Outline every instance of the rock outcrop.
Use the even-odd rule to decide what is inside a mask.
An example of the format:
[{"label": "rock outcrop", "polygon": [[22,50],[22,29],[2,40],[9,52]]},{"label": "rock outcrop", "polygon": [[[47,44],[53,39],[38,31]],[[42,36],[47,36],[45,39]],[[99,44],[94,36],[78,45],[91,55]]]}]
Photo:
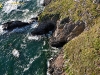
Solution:
[{"label": "rock outcrop", "polygon": [[55,27],[55,24],[51,21],[46,21],[48,22],[43,22],[39,24],[37,28],[36,28],[30,33],[33,35],[41,35],[49,33],[49,31],[54,31]]},{"label": "rock outcrop", "polygon": [[[59,18],[59,14],[51,14],[51,15],[49,15],[47,14],[42,21],[39,22],[39,25],[37,26],[37,28],[34,29],[31,33],[32,33],[32,35],[43,35],[43,34],[46,34],[49,33],[49,31],[51,31],[54,32],[55,29],[56,27],[56,23]],[[52,18],[49,18],[49,17],[52,17]],[[43,17],[42,18],[43,18]],[[49,19],[48,18],[49,18]]]},{"label": "rock outcrop", "polygon": [[58,21],[57,26],[57,27],[52,37],[51,37],[49,42],[51,46],[56,47],[61,47],[66,43],[69,41],[83,32],[85,28],[85,23],[82,21],[77,21],[76,23],[72,23],[72,22],[64,24],[65,25],[61,25]]},{"label": "rock outcrop", "polygon": [[52,59],[50,61],[49,59],[50,66],[48,66],[48,73],[51,75],[66,75],[62,73],[64,72],[64,68],[63,70],[64,67],[64,62],[63,51],[58,54],[60,55],[58,55]]},{"label": "rock outcrop", "polygon": [[[76,0],[72,1],[66,0],[53,0],[45,9],[41,16],[42,16],[41,20],[44,20],[45,17],[49,15],[50,14],[54,14],[59,13],[60,15],[60,19],[65,17],[65,15],[69,16],[71,21],[67,22],[67,20],[59,21],[57,21],[56,27],[55,31],[49,41],[50,45],[56,47],[63,47],[64,49],[64,52],[62,52],[63,50],[61,50],[61,53],[59,53],[57,57],[52,60],[50,60],[50,66],[48,67],[48,71],[50,74],[51,75],[70,75],[68,74],[75,75],[82,75],[86,74],[87,75],[91,74],[99,75],[100,73],[100,65],[97,66],[96,63],[100,61],[99,60],[95,60],[99,58],[100,57],[96,54],[98,53],[100,55],[99,49],[100,49],[99,45],[99,41],[97,36],[99,35],[97,30],[99,30],[98,28],[99,26],[100,21],[99,15],[100,17],[100,13],[99,14],[98,10],[100,11],[100,0]],[[94,43],[93,39],[96,40],[96,49],[97,49],[96,51],[94,47]],[[90,31],[89,32],[87,31],[85,33],[82,31],[84,31],[85,27],[87,29]],[[93,28],[92,30],[89,30],[91,27]],[[75,37],[78,36],[79,34],[80,36],[76,38]],[[78,20],[82,20],[83,21],[78,21]],[[95,28],[96,26],[95,30],[94,31],[94,26]],[[71,39],[75,38],[74,40]],[[47,19],[49,18],[46,18],[45,20]],[[92,25],[96,24],[95,25],[95,26]],[[81,34],[83,32],[82,36]],[[66,73],[63,72],[67,71],[66,72]],[[75,22],[70,22],[73,21]],[[65,45],[64,47],[62,46]],[[52,17],[48,17],[50,18]],[[64,64],[65,62],[65,66]],[[96,4],[93,4],[94,3]],[[97,31],[97,34],[96,32]],[[73,41],[70,41],[71,40]],[[67,43],[69,44],[66,44]],[[66,58],[63,58],[64,57]]]},{"label": "rock outcrop", "polygon": [[44,21],[38,25],[38,27],[34,29],[31,33],[33,35],[41,35],[49,33],[49,31],[53,31],[54,32],[49,41],[49,44],[54,47],[61,47],[66,43],[69,41],[83,32],[85,28],[85,23],[82,21],[78,21],[75,23],[71,22],[69,17],[65,17],[65,18],[61,20],[57,20],[57,18],[54,22],[54,20],[48,20]]},{"label": "rock outcrop", "polygon": [[30,24],[26,22],[16,21],[9,21],[11,22],[7,22],[1,25],[3,25],[3,30],[12,30],[16,28],[20,28],[25,26],[30,25]]}]

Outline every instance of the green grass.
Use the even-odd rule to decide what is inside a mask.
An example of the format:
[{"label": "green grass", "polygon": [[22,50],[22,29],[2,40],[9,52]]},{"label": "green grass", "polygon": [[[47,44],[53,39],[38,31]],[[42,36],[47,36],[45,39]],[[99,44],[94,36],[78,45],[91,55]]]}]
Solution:
[{"label": "green grass", "polygon": [[[46,7],[43,13],[40,15],[39,20],[42,21],[43,21],[45,16],[48,15],[49,16],[50,15],[54,15],[59,14],[60,18],[59,16],[59,19],[62,19],[68,16],[70,17],[72,21],[83,20],[87,22],[89,25],[92,21],[93,23],[93,18],[100,16],[100,12],[99,14],[97,10],[96,11],[97,5],[92,3],[94,1],[92,0],[86,0],[86,2],[83,1],[85,0],[80,0],[80,2],[76,2],[73,0],[52,0],[52,2],[47,6]],[[88,18],[88,22],[87,20]]]},{"label": "green grass", "polygon": [[90,27],[90,29],[89,31],[85,31],[80,35],[72,40],[63,47],[64,51],[65,60],[67,61],[65,68],[66,74],[69,75],[86,75],[84,74],[89,75],[100,75],[100,11],[99,11],[96,9],[98,5],[92,3],[93,0],[85,0],[85,2],[84,4],[84,0],[80,0],[80,2],[76,2],[73,0],[52,0],[52,2],[47,6],[46,7],[43,13],[39,16],[39,20],[42,21],[48,20],[49,18],[49,20],[53,18],[53,17],[57,17],[57,19],[62,19],[69,16],[73,22],[74,21],[82,20],[86,22],[88,27]]},{"label": "green grass", "polygon": [[100,18],[95,20],[98,22],[88,31],[83,32],[82,34],[72,40],[63,47],[64,49],[65,54],[65,58],[66,62],[68,60],[70,61],[65,64],[69,65],[66,67],[70,67],[70,69],[66,69],[66,73],[69,75],[70,75],[71,72],[71,75],[86,75],[84,74],[89,75],[100,75]]}]

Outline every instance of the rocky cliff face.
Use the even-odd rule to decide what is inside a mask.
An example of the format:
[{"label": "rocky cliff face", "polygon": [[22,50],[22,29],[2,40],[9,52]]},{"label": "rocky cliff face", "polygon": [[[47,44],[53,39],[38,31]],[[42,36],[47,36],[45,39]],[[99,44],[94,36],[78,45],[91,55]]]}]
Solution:
[{"label": "rocky cliff face", "polygon": [[53,35],[50,39],[50,41],[49,41],[51,46],[56,47],[61,47],[66,43],[70,42],[69,41],[83,32],[85,28],[85,23],[82,21],[77,21],[76,23],[72,23],[70,22],[62,25],[59,23],[57,23],[56,27],[57,25],[57,27]]},{"label": "rocky cliff face", "polygon": [[[43,13],[39,16],[39,20],[43,22],[43,21],[52,20],[53,18],[54,15],[58,14],[59,14],[59,18],[55,21],[55,30],[52,36],[49,41],[51,46],[58,47],[63,47],[60,53],[54,59],[50,61],[51,65],[49,66],[48,71],[51,75],[99,75],[100,73],[100,35],[100,9],[99,11],[100,0],[64,0],[52,0],[52,2],[47,6],[46,7]],[[52,15],[53,15],[53,16],[49,16]]]}]

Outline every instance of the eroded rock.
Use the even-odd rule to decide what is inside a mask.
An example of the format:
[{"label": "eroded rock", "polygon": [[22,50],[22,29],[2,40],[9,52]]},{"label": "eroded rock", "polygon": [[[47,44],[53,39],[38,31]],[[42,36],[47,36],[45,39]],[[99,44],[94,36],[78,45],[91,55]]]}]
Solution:
[{"label": "eroded rock", "polygon": [[48,73],[51,75],[62,75],[63,71],[64,72],[63,68],[64,62],[63,52],[60,52],[59,55],[58,55],[52,59],[50,63],[50,67],[48,67]]},{"label": "eroded rock", "polygon": [[82,21],[78,21],[75,23],[70,23],[72,22],[68,23],[67,23],[61,27],[58,25],[60,24],[58,24],[56,29],[52,37],[51,37],[49,42],[51,46],[56,47],[62,47],[63,45],[69,41],[83,32],[85,28],[85,23]]}]

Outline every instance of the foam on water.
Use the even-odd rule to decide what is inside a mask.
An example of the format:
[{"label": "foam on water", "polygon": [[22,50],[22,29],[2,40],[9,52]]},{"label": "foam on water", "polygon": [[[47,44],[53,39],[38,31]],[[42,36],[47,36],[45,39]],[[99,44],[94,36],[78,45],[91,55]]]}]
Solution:
[{"label": "foam on water", "polygon": [[2,11],[6,12],[4,13],[9,13],[13,10],[16,10],[18,8],[19,4],[19,0],[18,1],[14,0],[9,0],[7,1],[6,1],[3,7],[3,10]]},{"label": "foam on water", "polygon": [[46,45],[46,41],[43,41],[43,46]]},{"label": "foam on water", "polygon": [[36,28],[38,26],[38,22],[34,22],[31,24],[31,28]]},{"label": "foam on water", "polygon": [[40,53],[37,57],[37,54],[34,58],[30,58],[29,65],[28,63],[26,68],[24,68],[23,72],[27,71],[30,67],[33,62],[38,58],[39,58],[41,54]]},{"label": "foam on water", "polygon": [[[3,40],[5,41],[0,40],[1,41],[0,43],[1,47],[0,48],[2,47],[2,51],[3,49],[5,55],[6,52],[10,52],[7,56],[6,54],[7,59],[9,59],[9,60],[8,61],[4,61],[7,65],[6,64],[3,68],[1,67],[0,72],[0,75],[2,71],[2,74],[3,75],[8,75],[9,70],[3,72],[3,70],[1,70],[2,69],[4,69],[8,67],[9,69],[11,66],[11,73],[13,73],[17,75],[22,75],[22,72],[26,74],[27,75],[32,75],[34,74],[31,74],[35,72],[35,70],[34,69],[30,70],[31,68],[31,66],[35,68],[34,64],[33,62],[42,60],[37,58],[41,57],[39,58],[41,58],[42,54],[43,56],[42,62],[48,62],[43,59],[47,59],[44,54],[45,54],[46,51],[46,55],[48,51],[48,49],[47,48],[42,50],[41,45],[42,43],[42,46],[46,46],[46,42],[45,41],[41,43],[37,43],[37,41],[32,41],[34,40],[39,40],[43,37],[39,36],[35,36],[29,35],[32,30],[38,26],[38,22],[34,22],[30,25],[25,27],[19,28],[17,28],[13,30],[8,32],[9,31],[4,31],[1,25],[0,26],[0,35],[2,35],[6,33],[8,34],[8,33],[25,32],[25,34],[19,35],[20,34],[15,35],[19,37],[17,38],[12,36],[12,35],[6,39]],[[38,0],[38,1],[36,0],[38,5],[37,6],[33,6],[32,8],[34,12],[30,11],[29,7],[27,8],[24,9],[23,7],[25,6],[27,7],[28,3],[24,2],[27,4],[25,5],[24,6],[19,4],[20,3],[12,4],[16,1],[18,2],[23,1],[32,1],[34,4],[35,0],[8,0],[4,0],[4,5],[2,9],[3,13],[0,15],[1,19],[1,23],[6,22],[10,20],[13,21],[11,20],[15,21],[16,19],[20,21],[29,22],[29,19],[33,18],[33,17],[38,15],[38,13],[40,13],[44,8],[44,7],[40,5],[42,5],[44,0]],[[35,65],[39,66],[38,70],[36,70],[37,73],[35,74],[33,75],[41,75],[39,74],[44,75],[45,75],[44,70],[41,70],[45,68],[45,69],[48,68],[44,66],[47,64],[41,63],[40,62]],[[10,59],[10,57],[11,56],[13,55],[12,52],[14,48],[19,49],[13,53],[15,53],[15,55],[19,53],[19,55],[16,55],[20,57],[16,60],[15,57],[13,61],[13,59]],[[19,14],[21,10],[22,15],[23,16],[18,16]],[[20,11],[20,8],[18,9],[19,6],[22,6],[22,8]],[[4,56],[0,58],[4,59],[3,58],[6,60],[4,57],[6,57]],[[38,54],[37,54],[38,51],[40,52],[42,53]],[[39,50],[45,51],[44,52],[39,51]],[[9,65],[9,63],[10,61],[11,65]],[[29,71],[29,73],[28,73],[25,71]],[[39,67],[42,65],[42,68]],[[40,9],[37,9],[35,8],[39,8]],[[13,44],[10,46],[8,45]],[[15,16],[14,17],[14,18],[11,17]],[[22,58],[26,57],[25,58],[25,59]],[[18,14],[17,16],[15,15]],[[11,15],[10,17],[8,16]],[[28,38],[28,43],[27,41]],[[3,54],[2,52],[1,55]],[[42,72],[39,71],[44,71]],[[35,9],[33,9],[34,7]],[[9,34],[8,36],[10,36]],[[29,41],[30,39],[31,41]],[[40,40],[39,42],[41,42]],[[35,51],[36,53],[34,53]],[[28,60],[27,58],[28,56]],[[25,60],[25,64],[24,62]],[[5,14],[6,13],[8,14]],[[36,47],[38,48],[35,48]]]},{"label": "foam on water", "polygon": [[28,36],[28,40],[39,40],[39,37],[37,36]]},{"label": "foam on water", "polygon": [[0,25],[0,35],[2,35],[6,33],[8,32],[6,31],[4,31],[2,27],[2,25]]},{"label": "foam on water", "polygon": [[[50,58],[49,60],[48,58],[47,65],[48,69],[50,66],[50,61],[54,60],[52,59],[54,58]],[[47,70],[47,75],[52,75],[48,72]]]},{"label": "foam on water", "polygon": [[18,50],[14,49],[12,52],[13,56],[17,57],[18,58],[19,58],[19,54],[20,55]]},{"label": "foam on water", "polygon": [[40,8],[42,4],[43,4],[44,0],[37,0],[37,4]]},{"label": "foam on water", "polygon": [[[14,10],[19,11],[23,11],[23,10],[18,10],[18,7],[24,4],[24,1],[26,4],[27,1],[31,1],[29,0],[23,0],[25,1],[21,0],[9,0],[5,2],[2,10],[3,11],[8,14],[12,11]],[[27,13],[27,10],[25,10],[24,9],[24,13],[26,11]]]}]

